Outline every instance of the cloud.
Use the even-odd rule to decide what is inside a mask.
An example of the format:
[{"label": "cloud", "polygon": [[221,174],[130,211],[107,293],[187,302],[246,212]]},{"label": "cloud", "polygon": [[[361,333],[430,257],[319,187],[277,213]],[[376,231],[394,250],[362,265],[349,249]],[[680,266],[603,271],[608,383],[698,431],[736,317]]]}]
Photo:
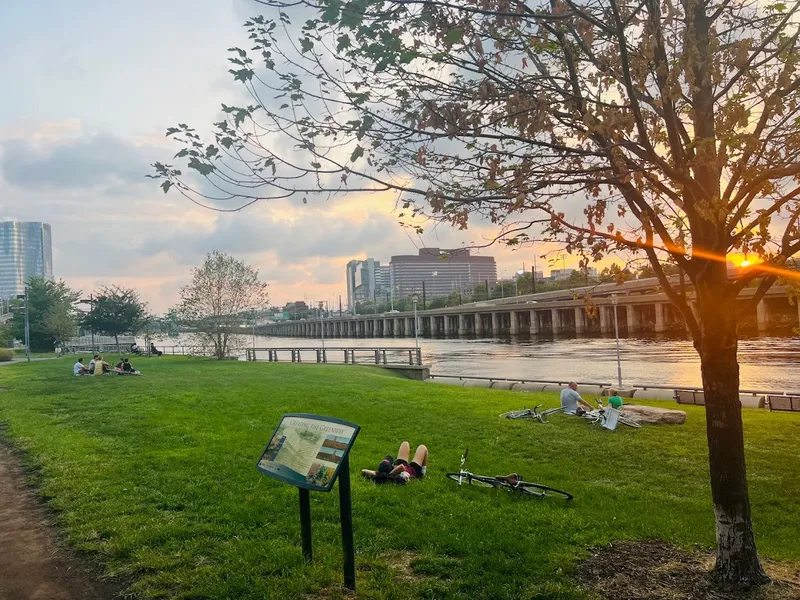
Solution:
[{"label": "cloud", "polygon": [[1,143],[0,169],[3,179],[12,185],[27,189],[62,189],[91,188],[99,185],[141,183],[156,150],[150,153],[124,140],[109,134],[97,134],[43,143],[30,142],[19,138],[7,140]]}]

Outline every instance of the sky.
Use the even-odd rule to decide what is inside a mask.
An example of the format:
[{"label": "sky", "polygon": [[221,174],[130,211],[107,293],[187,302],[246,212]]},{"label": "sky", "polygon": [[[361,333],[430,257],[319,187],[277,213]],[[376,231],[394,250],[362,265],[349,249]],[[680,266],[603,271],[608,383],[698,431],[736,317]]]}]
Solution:
[{"label": "sky", "polygon": [[[162,313],[178,301],[180,287],[188,283],[191,271],[212,250],[227,252],[259,269],[262,280],[269,282],[272,304],[304,299],[331,300],[346,296],[345,263],[354,258],[372,257],[387,265],[392,255],[415,254],[422,246],[448,248],[484,243],[495,233],[489,226],[478,226],[461,233],[440,225],[419,236],[401,228],[394,194],[355,194],[333,198],[259,203],[240,213],[220,214],[195,206],[177,193],[163,194],[155,181],[145,178],[153,161],[168,161],[178,149],[163,136],[167,127],[184,122],[202,131],[221,118],[220,105],[240,97],[239,87],[228,73],[227,47],[247,45],[243,22],[259,10],[252,0],[119,0],[115,2],[39,0],[4,4],[0,11],[0,81],[6,82],[0,96],[0,219],[46,221],[53,227],[54,275],[86,293],[111,284],[136,288],[154,312]],[[496,257],[499,275],[508,277],[524,264],[529,270],[535,251],[494,246],[479,253]],[[545,261],[539,260],[538,270],[549,271]],[[576,258],[566,258],[566,266],[576,266]]]}]

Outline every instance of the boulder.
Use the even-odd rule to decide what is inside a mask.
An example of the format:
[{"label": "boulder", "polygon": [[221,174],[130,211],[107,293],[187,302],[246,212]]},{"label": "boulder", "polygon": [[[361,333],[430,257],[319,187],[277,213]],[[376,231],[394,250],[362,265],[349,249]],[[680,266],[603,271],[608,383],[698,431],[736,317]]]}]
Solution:
[{"label": "boulder", "polygon": [[632,418],[641,423],[660,424],[681,424],[685,423],[687,415],[684,411],[647,406],[635,405],[623,405],[622,414]]}]

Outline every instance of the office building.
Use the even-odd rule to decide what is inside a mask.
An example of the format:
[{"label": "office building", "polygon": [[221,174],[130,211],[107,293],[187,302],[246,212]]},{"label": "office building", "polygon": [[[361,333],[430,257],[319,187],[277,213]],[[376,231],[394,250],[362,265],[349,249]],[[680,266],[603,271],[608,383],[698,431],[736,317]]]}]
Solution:
[{"label": "office building", "polygon": [[30,277],[35,276],[53,279],[51,228],[49,224],[37,222],[0,221],[0,298],[5,299],[24,293],[25,283]]},{"label": "office building", "polygon": [[391,261],[391,284],[394,296],[403,297],[416,293],[421,294],[424,281],[426,294],[429,299],[438,296],[447,295],[458,289],[467,294],[477,286],[487,282],[491,285],[497,281],[497,271],[495,259],[489,256],[473,256],[468,249],[442,250],[435,248],[422,248],[417,255],[392,256]]},{"label": "office building", "polygon": [[550,279],[553,281],[563,281],[567,280],[571,277],[573,272],[576,272],[585,277],[583,278],[597,279],[598,275],[597,268],[590,267],[585,270],[578,270],[569,268],[561,269],[552,269],[550,272]]},{"label": "office building", "polygon": [[390,277],[389,268],[381,266],[379,261],[372,258],[368,258],[364,260],[352,260],[347,263],[346,271],[348,307],[353,312],[357,303],[375,300],[380,302],[389,291]]}]

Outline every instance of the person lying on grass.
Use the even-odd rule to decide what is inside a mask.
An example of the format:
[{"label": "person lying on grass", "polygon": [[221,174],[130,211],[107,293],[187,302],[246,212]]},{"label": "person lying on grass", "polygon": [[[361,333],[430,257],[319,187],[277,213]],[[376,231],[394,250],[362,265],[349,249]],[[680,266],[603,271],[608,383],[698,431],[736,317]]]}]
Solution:
[{"label": "person lying on grass", "polygon": [[410,447],[409,442],[405,441],[400,446],[397,459],[393,460],[392,456],[386,455],[379,465],[377,471],[366,469],[361,470],[362,476],[366,477],[377,483],[393,483],[404,484],[413,479],[419,479],[425,476],[427,471],[428,451],[426,445],[418,445],[413,458],[409,463]]}]

